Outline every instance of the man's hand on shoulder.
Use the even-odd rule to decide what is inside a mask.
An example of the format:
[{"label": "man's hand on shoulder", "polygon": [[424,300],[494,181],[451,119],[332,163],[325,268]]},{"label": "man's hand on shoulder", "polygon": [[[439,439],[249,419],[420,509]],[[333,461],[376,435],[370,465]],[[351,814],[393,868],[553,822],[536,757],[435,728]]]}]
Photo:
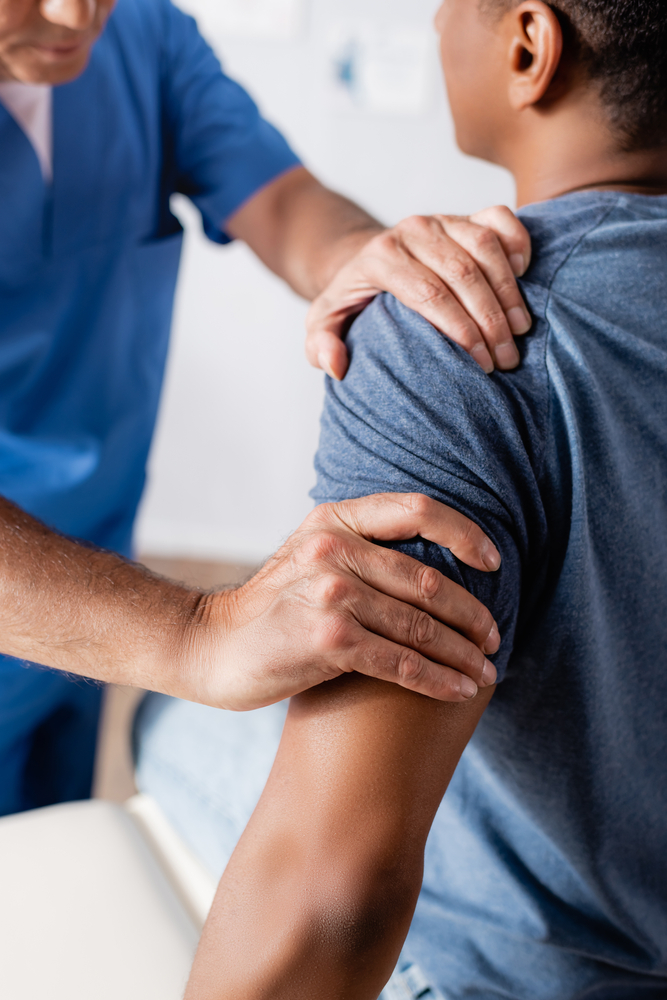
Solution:
[{"label": "man's hand on shoulder", "polygon": [[203,596],[183,636],[181,673],[188,688],[175,694],[228,709],[247,710],[279,701],[348,672],[358,671],[443,701],[465,701],[496,680],[496,670],[484,654],[496,652],[501,640],[491,614],[471,594],[436,571],[399,552],[372,543],[371,538],[384,541],[409,539],[419,535],[450,549],[458,558],[481,571],[496,570],[500,561],[496,548],[476,525],[452,509],[419,494],[384,494],[318,507],[254,578],[238,589]]},{"label": "man's hand on shoulder", "polygon": [[347,352],[342,339],[350,321],[380,292],[388,292],[429,321],[436,329],[465,348],[485,371],[514,368],[520,359],[512,337],[527,332],[532,321],[515,280],[527,270],[531,255],[530,236],[520,221],[504,206],[491,207],[468,217],[441,215],[411,217],[388,229],[353,202],[326,188],[302,166],[284,173],[254,195],[226,222],[225,231],[244,240],[268,267],[288,282],[297,293],[313,301],[307,319],[306,353],[310,362],[340,380],[347,370]]},{"label": "man's hand on shoulder", "polygon": [[310,363],[340,380],[347,370],[347,353],[342,337],[350,318],[359,313],[378,293],[386,291],[423,316],[444,335],[461,345],[487,371],[515,368],[520,358],[512,337],[527,332],[532,322],[515,279],[524,273],[530,260],[530,238],[525,228],[507,207],[497,206],[468,217],[437,215],[427,217],[415,216],[372,236],[344,266],[311,305],[308,317],[306,351]]},{"label": "man's hand on shoulder", "polygon": [[0,498],[0,652],[103,681],[134,685],[218,707],[245,710],[271,704],[355,669],[444,701],[466,701],[495,680],[495,669],[483,654],[496,652],[500,640],[493,618],[480,602],[436,571],[401,553],[373,544],[371,540],[399,540],[421,535],[451,549],[460,559],[481,570],[494,570],[500,561],[496,548],[476,525],[453,510],[418,494],[390,494],[320,506],[250,582],[236,590],[207,594],[157,576],[111,552],[89,548],[52,531],[13,504]]}]

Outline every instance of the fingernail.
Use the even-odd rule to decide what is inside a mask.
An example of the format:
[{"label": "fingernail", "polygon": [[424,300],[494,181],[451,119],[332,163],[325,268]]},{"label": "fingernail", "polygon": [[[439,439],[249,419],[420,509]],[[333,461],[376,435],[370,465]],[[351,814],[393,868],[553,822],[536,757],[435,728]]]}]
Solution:
[{"label": "fingernail", "polygon": [[471,355],[477,363],[481,366],[485,373],[490,374],[494,369],[493,361],[486,347],[482,344],[477,344],[471,351]]},{"label": "fingernail", "polygon": [[461,678],[460,687],[460,691],[464,698],[469,699],[473,697],[477,694],[478,688],[474,681],[470,678],[464,675]]},{"label": "fingernail", "polygon": [[500,643],[500,635],[495,622],[492,628],[488,635],[482,651],[488,654],[493,654],[498,650]]},{"label": "fingernail", "polygon": [[500,344],[495,347],[495,356],[497,367],[504,370],[514,368],[518,365],[520,358],[518,351],[512,340],[504,343]]},{"label": "fingernail", "polygon": [[526,269],[523,256],[524,255],[517,253],[509,255],[509,262],[513,272],[517,277],[521,276]]},{"label": "fingernail", "polygon": [[526,311],[520,305],[509,309],[506,315],[510,328],[515,335],[525,334],[530,329],[531,321]]},{"label": "fingernail", "polygon": [[329,365],[328,361],[323,354],[319,353],[318,356],[318,365],[329,377],[333,378],[335,377]]},{"label": "fingernail", "polygon": [[495,546],[490,542],[487,542],[482,553],[482,560],[487,568],[492,571],[494,571],[498,569],[501,563],[501,558],[499,553]]},{"label": "fingernail", "polygon": [[497,672],[495,667],[490,661],[485,659],[482,675],[482,680],[485,687],[495,683],[497,679]]}]

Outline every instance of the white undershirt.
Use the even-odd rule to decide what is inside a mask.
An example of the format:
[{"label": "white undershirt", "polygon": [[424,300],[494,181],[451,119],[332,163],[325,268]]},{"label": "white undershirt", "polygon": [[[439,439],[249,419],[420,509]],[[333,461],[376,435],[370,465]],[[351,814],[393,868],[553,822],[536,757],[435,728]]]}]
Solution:
[{"label": "white undershirt", "polygon": [[52,160],[52,86],[44,84],[26,84],[14,81],[0,82],[0,100],[23,130],[33,146],[39,162],[44,180],[47,184],[51,182],[53,173]]}]

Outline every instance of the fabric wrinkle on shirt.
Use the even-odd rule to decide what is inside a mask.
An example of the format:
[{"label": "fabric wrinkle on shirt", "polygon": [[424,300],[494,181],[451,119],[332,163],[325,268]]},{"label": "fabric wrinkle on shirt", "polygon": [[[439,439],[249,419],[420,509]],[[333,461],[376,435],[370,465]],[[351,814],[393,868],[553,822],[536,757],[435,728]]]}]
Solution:
[{"label": "fabric wrinkle on shirt", "polygon": [[0,85],[0,101],[23,130],[30,141],[37,156],[45,183],[50,184],[53,177],[53,157],[52,86],[45,84],[28,84],[16,81],[2,81]]}]

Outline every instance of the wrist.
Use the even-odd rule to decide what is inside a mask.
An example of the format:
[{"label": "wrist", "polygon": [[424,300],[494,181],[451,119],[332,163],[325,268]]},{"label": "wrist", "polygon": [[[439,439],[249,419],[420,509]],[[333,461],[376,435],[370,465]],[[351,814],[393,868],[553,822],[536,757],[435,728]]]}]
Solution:
[{"label": "wrist", "polygon": [[352,260],[373,238],[383,232],[387,228],[371,219],[368,224],[343,235],[336,241],[325,264],[319,285],[318,295],[328,286],[342,268]]},{"label": "wrist", "polygon": [[177,626],[165,633],[162,655],[166,667],[165,680],[170,689],[164,693],[183,699],[223,708],[224,693],[221,682],[222,666],[231,628],[233,591],[208,592],[183,588],[183,592],[178,596]]}]

